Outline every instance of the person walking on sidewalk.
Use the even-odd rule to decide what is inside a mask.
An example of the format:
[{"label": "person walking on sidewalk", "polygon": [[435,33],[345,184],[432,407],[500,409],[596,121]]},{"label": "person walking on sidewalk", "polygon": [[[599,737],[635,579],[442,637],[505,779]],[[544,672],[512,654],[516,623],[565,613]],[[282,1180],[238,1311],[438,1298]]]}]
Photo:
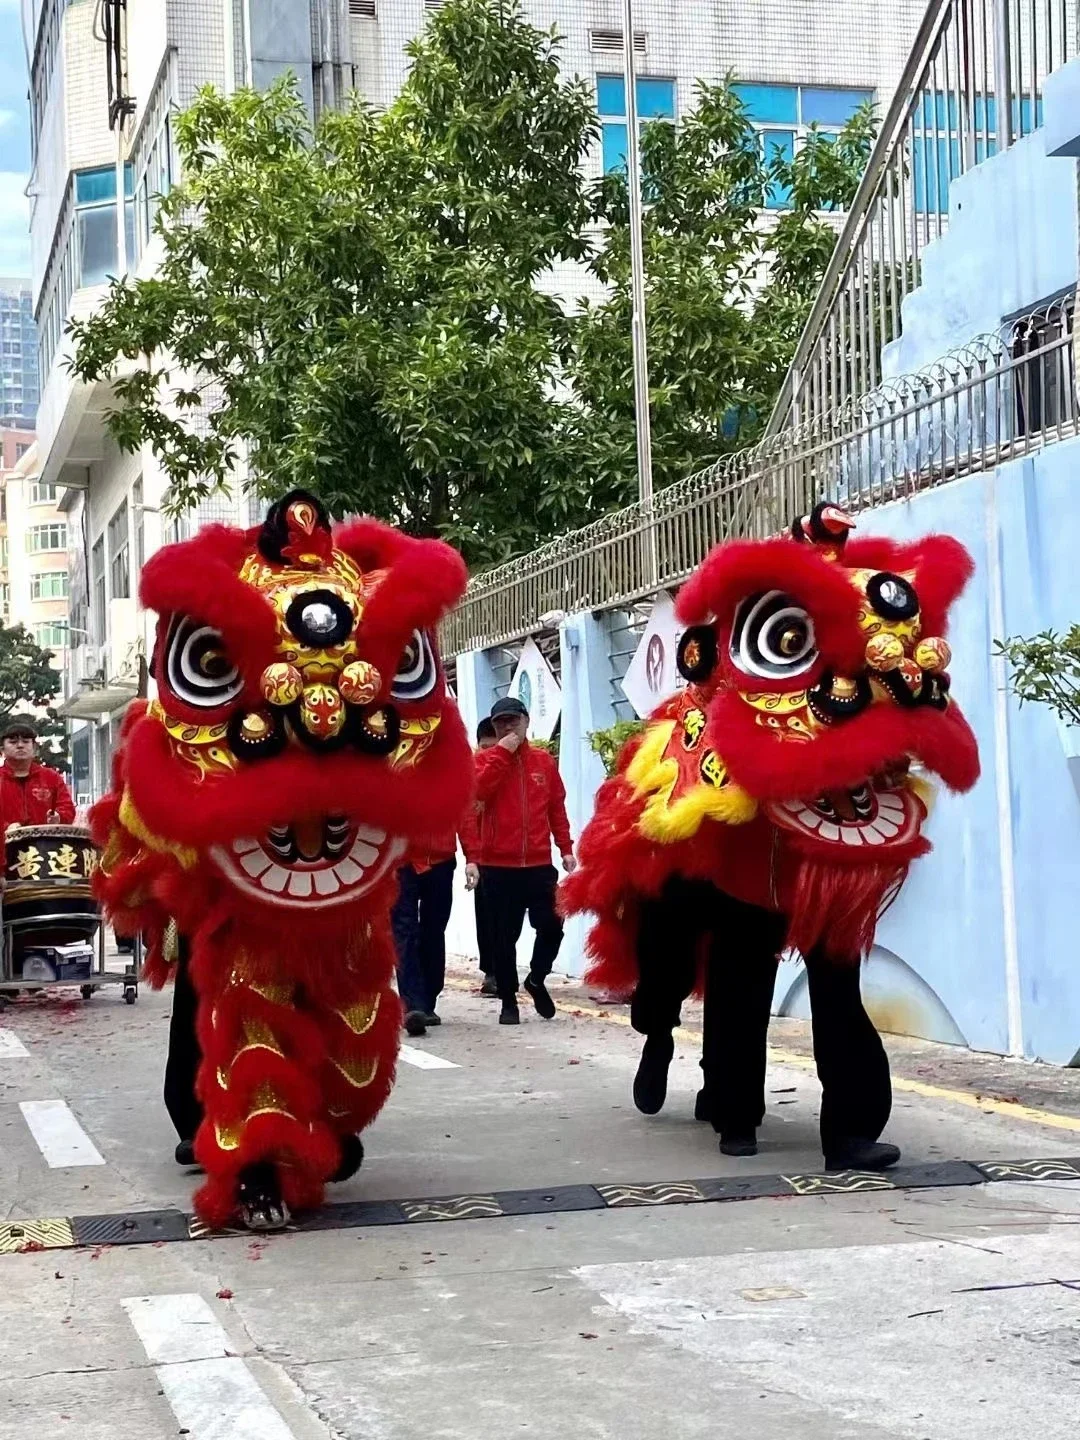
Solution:
[{"label": "person walking on sidewalk", "polygon": [[[497,995],[494,966],[492,922],[486,889],[479,885],[480,874],[478,865],[474,861],[466,865],[466,888],[474,894],[475,922],[479,967],[483,976],[481,993],[487,996]],[[489,716],[479,722],[476,733],[476,751],[485,751],[497,743],[495,728]],[[468,813],[462,828],[462,842],[467,854],[475,852],[476,843],[472,843],[471,852],[466,843],[466,837],[478,836],[480,806],[474,806]]]},{"label": "person walking on sidewalk", "polygon": [[427,1028],[442,1024],[435,1007],[444,986],[446,955],[445,933],[452,909],[453,879],[456,867],[457,835],[452,832],[443,837],[437,837],[421,850],[414,850],[398,873],[399,893],[391,913],[391,922],[397,955],[397,983],[405,1013],[404,1024],[408,1035],[415,1037],[425,1035]]},{"label": "person walking on sidewalk", "polygon": [[553,1019],[556,1008],[545,985],[561,945],[564,930],[554,904],[558,874],[550,859],[553,839],[568,874],[576,868],[565,805],[565,790],[553,756],[528,742],[529,711],[519,699],[509,696],[495,703],[491,715],[498,743],[476,755],[476,796],[480,811],[478,849],[475,858],[479,867],[479,885],[485,890],[492,921],[496,988],[501,1003],[500,1024],[519,1024],[517,946],[526,913],[535,931],[532,961],[524,986],[541,1018]]}]

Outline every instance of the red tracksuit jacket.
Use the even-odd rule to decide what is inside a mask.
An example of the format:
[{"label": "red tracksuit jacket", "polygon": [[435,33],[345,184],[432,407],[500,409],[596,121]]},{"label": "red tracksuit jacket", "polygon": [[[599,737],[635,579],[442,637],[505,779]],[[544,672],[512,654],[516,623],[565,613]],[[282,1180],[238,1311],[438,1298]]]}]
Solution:
[{"label": "red tracksuit jacket", "polygon": [[572,838],[565,807],[565,789],[555,760],[548,752],[525,743],[514,754],[499,745],[475,753],[477,820],[475,833],[462,835],[467,860],[484,866],[520,868],[550,865],[552,837],[561,856],[572,853]]},{"label": "red tracksuit jacket", "polygon": [[58,823],[71,824],[75,817],[75,806],[66,783],[60,773],[35,761],[25,779],[17,779],[6,764],[0,764],[0,837],[11,824],[40,825],[50,823],[50,813],[55,812]]}]

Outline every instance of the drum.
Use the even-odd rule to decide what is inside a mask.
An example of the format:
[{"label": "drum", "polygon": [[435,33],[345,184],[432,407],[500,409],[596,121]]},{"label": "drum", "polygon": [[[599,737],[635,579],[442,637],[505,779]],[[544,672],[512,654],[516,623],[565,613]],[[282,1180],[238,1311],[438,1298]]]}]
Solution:
[{"label": "drum", "polygon": [[13,826],[6,834],[6,888],[3,899],[3,918],[17,938],[31,936],[36,944],[64,944],[94,936],[99,925],[99,909],[91,891],[91,878],[97,863],[97,851],[87,831],[73,825]]}]

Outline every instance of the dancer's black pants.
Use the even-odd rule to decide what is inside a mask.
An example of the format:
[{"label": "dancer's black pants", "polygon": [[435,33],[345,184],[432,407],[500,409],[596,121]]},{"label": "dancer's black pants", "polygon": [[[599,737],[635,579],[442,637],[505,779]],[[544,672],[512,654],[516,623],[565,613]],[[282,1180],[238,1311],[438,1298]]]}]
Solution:
[{"label": "dancer's black pants", "polygon": [[[673,877],[657,900],[642,904],[638,932],[639,982],[631,1004],[631,1024],[643,1035],[669,1034],[679,1023],[682,1005],[693,988],[704,946],[705,1002],[702,1066],[707,1107],[715,1129],[743,1135],[757,1129],[765,1113],[766,1041],[779,954],[783,946],[785,923],[781,915],[737,901],[705,882]],[[828,1156],[847,1139],[877,1139],[887,1123],[892,1106],[887,1054],[861,1000],[859,965],[832,960],[818,948],[806,958],[816,1064],[823,1091],[820,1116],[821,1145]]]},{"label": "dancer's black pants", "polygon": [[164,1101],[171,1120],[181,1140],[193,1140],[203,1117],[203,1108],[196,1096],[196,1078],[201,1056],[196,1029],[197,996],[189,974],[190,950],[188,939],[182,935],[179,939],[178,954],[164,1083]]}]

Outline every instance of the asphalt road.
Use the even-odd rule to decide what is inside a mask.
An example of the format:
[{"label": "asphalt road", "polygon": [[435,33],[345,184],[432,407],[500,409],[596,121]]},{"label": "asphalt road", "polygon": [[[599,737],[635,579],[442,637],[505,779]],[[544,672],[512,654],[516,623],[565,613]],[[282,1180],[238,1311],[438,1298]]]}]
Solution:
[{"label": "asphalt road", "polygon": [[[152,1440],[186,1433],[198,1440],[419,1440],[504,1440],[513,1436],[791,1440],[955,1440],[1072,1439],[1080,1374],[1079,1166],[1054,1162],[1080,1153],[1080,1075],[896,1043],[899,1082],[890,1136],[906,1153],[897,1188],[821,1190],[814,1079],[799,1026],[778,1026],[762,1150],[753,1160],[727,1161],[691,1112],[698,1081],[692,1011],[677,1051],[667,1109],[652,1120],[637,1115],[629,1098],[638,1045],[621,1012],[565,986],[557,1019],[506,1029],[463,977],[444,999],[445,1026],[409,1046],[391,1102],[368,1136],[364,1169],[335,1195],[328,1225],[272,1237],[187,1238],[192,1178],[177,1169],[159,1090],[170,999],[145,993],[129,1008],[113,994],[22,1002],[0,1016],[0,1198],[6,1222],[0,1256],[0,1439]],[[152,1211],[161,1237],[137,1244],[89,1244],[95,1234],[148,1234]]]}]

